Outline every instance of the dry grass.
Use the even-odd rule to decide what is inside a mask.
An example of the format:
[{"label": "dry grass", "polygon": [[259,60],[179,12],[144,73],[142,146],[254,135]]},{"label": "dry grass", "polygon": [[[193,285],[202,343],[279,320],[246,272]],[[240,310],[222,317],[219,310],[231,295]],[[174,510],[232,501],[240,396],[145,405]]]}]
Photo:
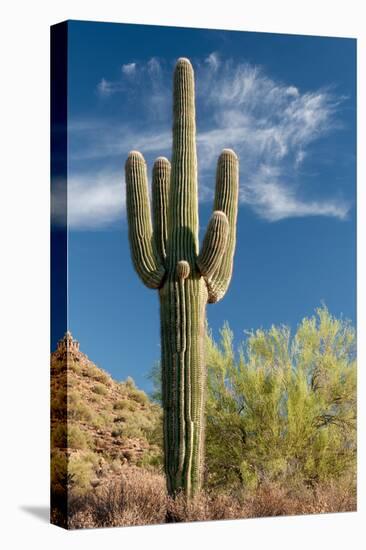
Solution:
[{"label": "dry grass", "polygon": [[[122,473],[118,480],[102,487],[98,487],[79,497],[72,495],[69,501],[68,527],[72,529],[98,527],[146,525],[176,522],[188,522],[227,519],[252,518],[270,516],[312,514],[352,511],[356,511],[356,493],[349,485],[333,484],[318,486],[311,489],[305,487],[289,490],[273,484],[264,486],[252,493],[246,495],[242,492],[230,495],[204,492],[188,503],[183,495],[178,495],[174,500],[166,495],[164,475],[141,468],[127,467],[122,469]],[[56,519],[57,511],[53,511]]]},{"label": "dry grass", "polygon": [[155,524],[164,523],[166,512],[166,494],[164,477],[160,475],[138,468],[126,467],[121,475],[120,482],[110,482],[107,486],[99,488],[79,498],[71,498],[69,504],[69,529],[75,529],[79,528]]},{"label": "dry grass", "polygon": [[261,487],[255,494],[253,494],[246,500],[245,505],[248,513],[247,517],[257,517],[280,516],[329,513],[355,511],[357,507],[356,500],[356,490],[351,488],[349,485],[331,483],[327,484],[318,485],[313,488],[302,487],[295,490],[286,490],[286,488],[273,484]]}]

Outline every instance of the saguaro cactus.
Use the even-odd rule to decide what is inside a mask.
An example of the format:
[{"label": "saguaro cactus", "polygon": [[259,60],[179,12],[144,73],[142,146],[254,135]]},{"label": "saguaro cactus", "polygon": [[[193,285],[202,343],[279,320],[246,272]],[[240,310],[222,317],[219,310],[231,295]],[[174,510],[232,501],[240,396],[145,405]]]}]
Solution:
[{"label": "saguaro cactus", "polygon": [[173,495],[182,490],[189,498],[200,489],[202,480],[204,445],[205,365],[204,356],[205,320],[206,303],[215,303],[223,297],[228,287],[231,277],[235,245],[238,192],[238,158],[232,150],[224,149],[218,159],[214,208],[200,252],[198,240],[198,210],[194,75],[189,59],[179,58],[174,73],[172,166],[165,157],[160,157],[154,162],[152,181],[153,225],[151,219],[145,160],[140,152],[131,151],[126,162],[126,187],[130,248],[135,269],[147,287],[158,289],[160,298],[162,365],[162,388],[164,415],[164,455],[168,492]]}]

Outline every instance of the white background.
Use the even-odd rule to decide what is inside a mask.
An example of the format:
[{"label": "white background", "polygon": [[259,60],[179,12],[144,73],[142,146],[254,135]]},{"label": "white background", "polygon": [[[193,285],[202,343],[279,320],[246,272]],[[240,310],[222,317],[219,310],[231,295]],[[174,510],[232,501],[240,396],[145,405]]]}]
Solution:
[{"label": "white background", "polygon": [[[5,550],[16,548],[58,549],[66,547],[80,550],[131,545],[135,548],[195,548],[203,545],[211,548],[236,547],[240,548],[325,549],[362,548],[365,540],[365,397],[365,339],[365,242],[365,144],[366,56],[365,19],[362,12],[363,1],[286,0],[225,0],[219,3],[211,0],[185,0],[180,2],[151,0],[129,2],[102,0],[3,1],[1,11],[0,54],[1,94],[0,215],[1,257],[0,280],[1,336],[0,413],[0,543]],[[69,18],[90,20],[143,23],[273,32],[358,37],[358,118],[359,122],[358,151],[358,221],[359,425],[359,513],[303,517],[229,521],[186,525],[172,525],[138,528],[120,528],[67,532],[48,524],[46,514],[49,490],[49,166],[49,25]]]}]

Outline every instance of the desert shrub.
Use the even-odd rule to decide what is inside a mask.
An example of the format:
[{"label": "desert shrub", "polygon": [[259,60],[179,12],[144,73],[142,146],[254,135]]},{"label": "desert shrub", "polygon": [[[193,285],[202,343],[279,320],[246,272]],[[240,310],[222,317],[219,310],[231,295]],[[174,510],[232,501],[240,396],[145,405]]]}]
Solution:
[{"label": "desert shrub", "polygon": [[116,410],[123,410],[128,408],[128,401],[125,399],[121,400],[119,400],[114,403],[113,405],[113,409]]},{"label": "desert shrub", "polygon": [[204,521],[226,519],[234,519],[246,517],[244,508],[238,500],[228,495],[219,494],[215,495],[203,491],[190,500],[187,500],[183,494],[179,494],[175,499],[171,498],[167,498],[167,506],[166,521],[170,523],[184,522]]},{"label": "desert shrub", "polygon": [[142,466],[153,466],[159,469],[161,469],[163,465],[163,417],[161,406],[156,405],[151,408],[150,424],[144,426],[143,432],[145,438],[149,444],[149,448],[145,453],[142,459]]},{"label": "desert shrub", "polygon": [[119,415],[121,416],[116,416],[113,420],[114,423],[123,422],[125,421],[127,417],[125,416]]},{"label": "desert shrub", "polygon": [[68,424],[67,438],[68,448],[73,449],[77,449],[81,450],[90,448],[91,443],[90,438],[88,434],[77,426],[78,425]]},{"label": "desert shrub", "polygon": [[340,482],[322,483],[318,483],[314,488],[310,488],[305,485],[300,485],[294,490],[278,483],[266,483],[260,486],[257,491],[246,495],[242,502],[246,517],[262,517],[288,515],[314,514],[329,513],[352,511],[356,511],[356,494],[354,490],[350,490],[350,485],[344,486],[344,482]]},{"label": "desert shrub", "polygon": [[105,412],[102,412],[97,414],[93,414],[91,421],[91,425],[96,428],[100,429],[108,427],[111,423],[111,415]]},{"label": "desert shrub", "polygon": [[333,318],[324,306],[317,310],[317,316],[303,320],[292,339],[288,327],[274,327],[249,333],[245,342],[240,345],[238,354],[234,352],[232,332],[226,324],[221,332],[221,342],[217,345],[210,334],[207,340],[207,355],[208,377],[206,470],[207,485],[215,487],[243,484],[248,490],[267,483],[327,483],[355,470],[356,448],[356,387],[355,332],[349,322]]},{"label": "desert shrub", "polygon": [[152,409],[148,413],[140,409],[133,412],[131,411],[124,411],[123,433],[126,438],[138,438],[145,439],[150,443],[155,443],[158,439],[161,432],[161,423],[158,414]]},{"label": "desert shrub", "polygon": [[117,400],[113,405],[113,409],[116,410],[126,410],[135,411],[137,407],[136,408],[136,403],[132,402],[127,399]]},{"label": "desert shrub", "polygon": [[101,369],[100,369],[94,365],[90,365],[87,369],[84,369],[83,374],[85,376],[91,378],[96,381],[102,383],[106,385],[111,385],[111,379],[110,375]]},{"label": "desert shrub", "polygon": [[136,386],[134,380],[131,376],[128,376],[126,380],[125,380],[123,384],[124,384],[125,388],[129,389],[127,390],[131,390],[136,389]]},{"label": "desert shrub", "polygon": [[318,484],[316,488],[310,488],[303,485],[298,487],[296,491],[274,483],[261,485],[256,492],[229,493],[225,494],[205,490],[188,502],[182,493],[173,499],[167,495],[164,476],[155,471],[122,466],[119,470],[121,482],[112,481],[106,485],[76,493],[72,489],[69,504],[69,527],[74,528],[156,524],[168,522],[179,522],[230,519],[300,514],[352,511],[356,509],[355,493],[350,492],[339,483],[327,484]]},{"label": "desert shrub", "polygon": [[161,372],[161,365],[160,361],[156,361],[153,366],[149,374],[148,373],[148,378],[152,383],[152,391],[149,392],[149,396],[152,402],[161,405],[162,403],[162,395]]},{"label": "desert shrub", "polygon": [[80,402],[81,400],[81,395],[78,390],[67,391],[67,403],[69,407]]},{"label": "desert shrub", "polygon": [[51,489],[53,494],[58,496],[63,497],[67,488],[68,484],[68,463],[66,454],[57,448],[53,448],[51,455]]},{"label": "desert shrub", "polygon": [[87,449],[90,444],[90,439],[87,433],[80,429],[77,425],[61,423],[53,427],[51,434],[51,449],[64,449],[68,448],[77,449]]},{"label": "desert shrub", "polygon": [[123,467],[121,461],[122,460],[117,459],[113,459],[110,465],[111,469],[114,473],[119,473]]},{"label": "desert shrub", "polygon": [[82,367],[79,362],[73,361],[69,361],[68,364],[68,368],[78,375],[82,374],[83,370]]},{"label": "desert shrub", "polygon": [[90,488],[91,481],[95,475],[95,463],[93,458],[87,457],[78,457],[71,456],[69,460],[68,468],[68,472],[70,480],[70,488],[73,492],[74,495],[83,494],[86,490]]},{"label": "desert shrub", "polygon": [[92,410],[85,402],[81,401],[81,396],[76,392],[70,392],[68,398],[68,418],[71,420],[80,421],[84,421],[90,423],[93,418],[93,414],[94,414]]},{"label": "desert shrub", "polygon": [[149,399],[145,392],[137,389],[131,389],[128,394],[129,398],[133,400],[142,405],[146,405],[149,403]]},{"label": "desert shrub", "polygon": [[97,384],[92,387],[92,391],[97,394],[102,395],[107,395],[108,393],[108,389],[103,385],[99,383],[100,384]]},{"label": "desert shrub", "polygon": [[161,447],[157,446],[150,446],[149,449],[144,452],[142,456],[137,462],[137,466],[148,469],[152,468],[158,471],[163,472],[163,463],[164,465],[163,455]]},{"label": "desert shrub", "polygon": [[70,528],[91,527],[102,527],[124,525],[160,524],[164,522],[166,513],[166,501],[165,480],[161,475],[135,468],[130,467],[121,469],[121,483],[113,482],[103,487],[98,488],[94,491],[90,491],[80,498],[72,496],[70,500]]},{"label": "desert shrub", "polygon": [[119,435],[123,434],[125,438],[132,438],[143,439],[144,437],[144,433],[140,426],[135,424],[134,422],[126,422],[123,427],[123,430],[122,428],[114,430],[115,433],[119,432]]},{"label": "desert shrub", "polygon": [[102,396],[99,394],[94,393],[91,397],[90,395],[90,401],[91,403],[95,403],[100,404],[102,401]]},{"label": "desert shrub", "polygon": [[51,448],[54,449],[56,448],[63,449],[67,448],[67,424],[65,423],[58,423],[58,424],[52,427],[51,436]]},{"label": "desert shrub", "polygon": [[57,390],[53,390],[51,397],[51,414],[52,418],[62,419],[63,418],[65,419],[67,415],[67,391],[62,387]]}]

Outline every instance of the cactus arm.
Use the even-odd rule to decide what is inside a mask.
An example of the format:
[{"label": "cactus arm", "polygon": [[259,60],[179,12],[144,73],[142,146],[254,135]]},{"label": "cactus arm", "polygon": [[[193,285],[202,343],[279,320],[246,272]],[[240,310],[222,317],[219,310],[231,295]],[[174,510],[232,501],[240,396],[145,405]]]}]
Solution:
[{"label": "cactus arm", "polygon": [[128,156],[125,167],[126,183],[126,196],[130,246],[133,263],[136,270],[141,279],[148,288],[159,288],[163,280],[165,272],[165,268],[159,260],[153,245],[152,232],[152,227],[147,182],[146,164],[142,154],[136,151],[132,151]]},{"label": "cactus arm", "polygon": [[193,267],[198,251],[198,213],[196,135],[195,112],[194,79],[193,69],[189,60],[185,58],[180,58],[175,66],[173,86],[173,133],[172,156],[171,189],[171,201],[169,207],[169,231],[167,256],[169,269],[174,270],[178,261],[185,260]]},{"label": "cactus arm", "polygon": [[153,170],[152,185],[153,229],[155,246],[161,262],[164,263],[166,258],[166,250],[168,234],[168,216],[169,200],[170,178],[171,169],[169,161],[164,157],[160,157],[155,160]]},{"label": "cactus arm", "polygon": [[220,300],[225,294],[231,279],[236,239],[236,225],[238,202],[239,170],[239,164],[237,155],[231,149],[224,149],[221,154],[218,160],[216,178],[216,186],[214,204],[214,210],[219,210],[225,213],[229,224],[229,232],[225,249],[221,261],[211,275],[205,278],[208,289],[208,303],[214,303]]},{"label": "cactus arm", "polygon": [[225,213],[220,211],[214,211],[209,223],[200,253],[197,259],[197,264],[201,274],[209,279],[219,266],[224,255],[229,233],[229,224]]}]

